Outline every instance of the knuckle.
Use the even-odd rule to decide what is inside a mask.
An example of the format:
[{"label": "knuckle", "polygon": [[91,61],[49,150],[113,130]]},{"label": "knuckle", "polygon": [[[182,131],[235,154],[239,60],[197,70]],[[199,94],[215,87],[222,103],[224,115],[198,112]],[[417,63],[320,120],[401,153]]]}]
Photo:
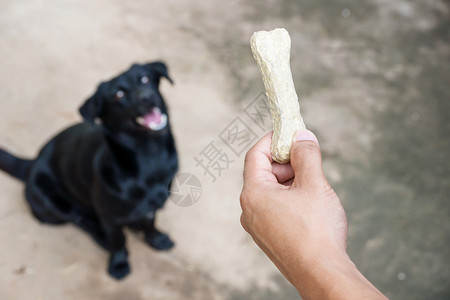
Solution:
[{"label": "knuckle", "polygon": [[301,145],[296,145],[292,150],[292,155],[296,157],[301,156],[307,155],[308,156],[320,156],[320,149],[318,145],[315,142],[311,141],[303,141],[299,144]]},{"label": "knuckle", "polygon": [[250,161],[253,155],[254,150],[253,147],[250,149],[249,149],[245,156],[244,160],[244,164],[245,164],[249,163],[247,162]]},{"label": "knuckle", "polygon": [[249,232],[249,230],[247,224],[246,219],[244,215],[245,214],[241,214],[240,221],[241,225],[244,229],[245,231]]},{"label": "knuckle", "polygon": [[301,143],[301,147],[296,147],[300,149],[297,150],[299,150],[312,153],[320,153],[320,151],[319,147],[316,142],[310,141],[304,141]]},{"label": "knuckle", "polygon": [[337,194],[330,184],[329,185],[328,181],[325,181],[325,183],[323,187],[323,191],[326,197],[333,198],[337,197]]},{"label": "knuckle", "polygon": [[249,194],[247,190],[245,189],[243,189],[240,196],[240,203],[243,211],[247,211],[249,209],[250,203],[251,202]]},{"label": "knuckle", "polygon": [[246,188],[244,187],[241,193],[240,198],[240,203],[242,210],[245,214],[253,214],[256,206],[259,201],[256,200],[260,197],[258,191],[252,188]]}]

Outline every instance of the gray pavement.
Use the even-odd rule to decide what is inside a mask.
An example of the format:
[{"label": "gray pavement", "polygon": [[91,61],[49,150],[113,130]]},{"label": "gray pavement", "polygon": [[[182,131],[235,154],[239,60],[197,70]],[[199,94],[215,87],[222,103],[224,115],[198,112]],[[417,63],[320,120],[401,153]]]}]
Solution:
[{"label": "gray pavement", "polygon": [[[242,111],[264,88],[248,44],[253,31],[286,27],[292,38],[291,66],[306,125],[318,135],[323,152],[325,173],[343,202],[349,221],[349,252],[359,268],[379,289],[392,299],[450,299],[450,71],[450,2],[442,0],[405,1],[371,0],[202,1],[198,0],[135,1],[5,0],[0,3],[0,145],[26,156],[33,156],[46,139],[66,126],[79,120],[76,110],[94,89],[98,82],[119,72],[135,61],[166,60],[176,83],[174,87],[163,82],[162,90],[171,109],[173,125],[181,155],[181,171],[196,174],[203,187],[201,199],[195,205],[184,208],[169,202],[158,221],[177,243],[176,249],[166,254],[148,249],[132,232],[127,234],[133,272],[124,282],[114,282],[105,273],[107,256],[79,231],[71,226],[51,227],[38,224],[30,215],[23,200],[21,184],[0,174],[0,299],[298,299],[297,293],[257,248],[239,225],[239,200],[243,154],[229,154],[234,161],[214,182],[199,169],[194,159],[211,141],[226,149],[219,135],[237,116],[248,121]],[[260,137],[264,132],[255,130]]]}]

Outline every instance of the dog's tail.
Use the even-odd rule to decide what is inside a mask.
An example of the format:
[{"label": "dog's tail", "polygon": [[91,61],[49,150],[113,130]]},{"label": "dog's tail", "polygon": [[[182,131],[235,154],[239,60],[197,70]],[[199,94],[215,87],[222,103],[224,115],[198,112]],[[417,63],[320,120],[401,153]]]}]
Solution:
[{"label": "dog's tail", "polygon": [[29,160],[18,158],[2,149],[0,149],[0,169],[8,173],[12,176],[24,182],[28,174],[30,168],[34,160]]}]

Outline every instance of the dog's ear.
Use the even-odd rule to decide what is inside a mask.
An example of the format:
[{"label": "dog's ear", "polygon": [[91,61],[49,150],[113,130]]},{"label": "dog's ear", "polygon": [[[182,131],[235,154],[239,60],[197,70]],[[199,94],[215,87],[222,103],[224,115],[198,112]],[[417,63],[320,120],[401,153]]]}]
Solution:
[{"label": "dog's ear", "polygon": [[96,123],[95,122],[95,118],[99,116],[103,108],[103,100],[101,88],[102,88],[102,84],[100,84],[97,90],[94,94],[93,96],[86,100],[84,104],[80,107],[79,111],[84,120],[92,124]]},{"label": "dog's ear", "polygon": [[147,64],[144,66],[146,67],[155,73],[157,80],[156,78],[158,86],[160,77],[164,77],[172,84],[174,84],[173,80],[171,78],[168,73],[168,69],[166,65],[162,62],[155,62]]}]

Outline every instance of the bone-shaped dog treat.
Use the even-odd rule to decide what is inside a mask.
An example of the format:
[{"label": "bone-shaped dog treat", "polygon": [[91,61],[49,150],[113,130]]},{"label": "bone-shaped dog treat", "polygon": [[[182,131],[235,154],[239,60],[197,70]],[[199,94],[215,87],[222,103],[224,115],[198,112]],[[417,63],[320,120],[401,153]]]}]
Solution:
[{"label": "bone-shaped dog treat", "polygon": [[290,151],[294,134],[299,130],[306,129],[302,118],[300,114],[300,109],[297,96],[294,85],[290,68],[290,50],[291,42],[289,34],[284,28],[279,28],[268,32],[264,31],[255,32],[252,36],[250,42],[252,52],[261,72],[270,106],[273,123],[273,134],[271,151],[273,159],[280,163],[287,163],[290,159]]}]

